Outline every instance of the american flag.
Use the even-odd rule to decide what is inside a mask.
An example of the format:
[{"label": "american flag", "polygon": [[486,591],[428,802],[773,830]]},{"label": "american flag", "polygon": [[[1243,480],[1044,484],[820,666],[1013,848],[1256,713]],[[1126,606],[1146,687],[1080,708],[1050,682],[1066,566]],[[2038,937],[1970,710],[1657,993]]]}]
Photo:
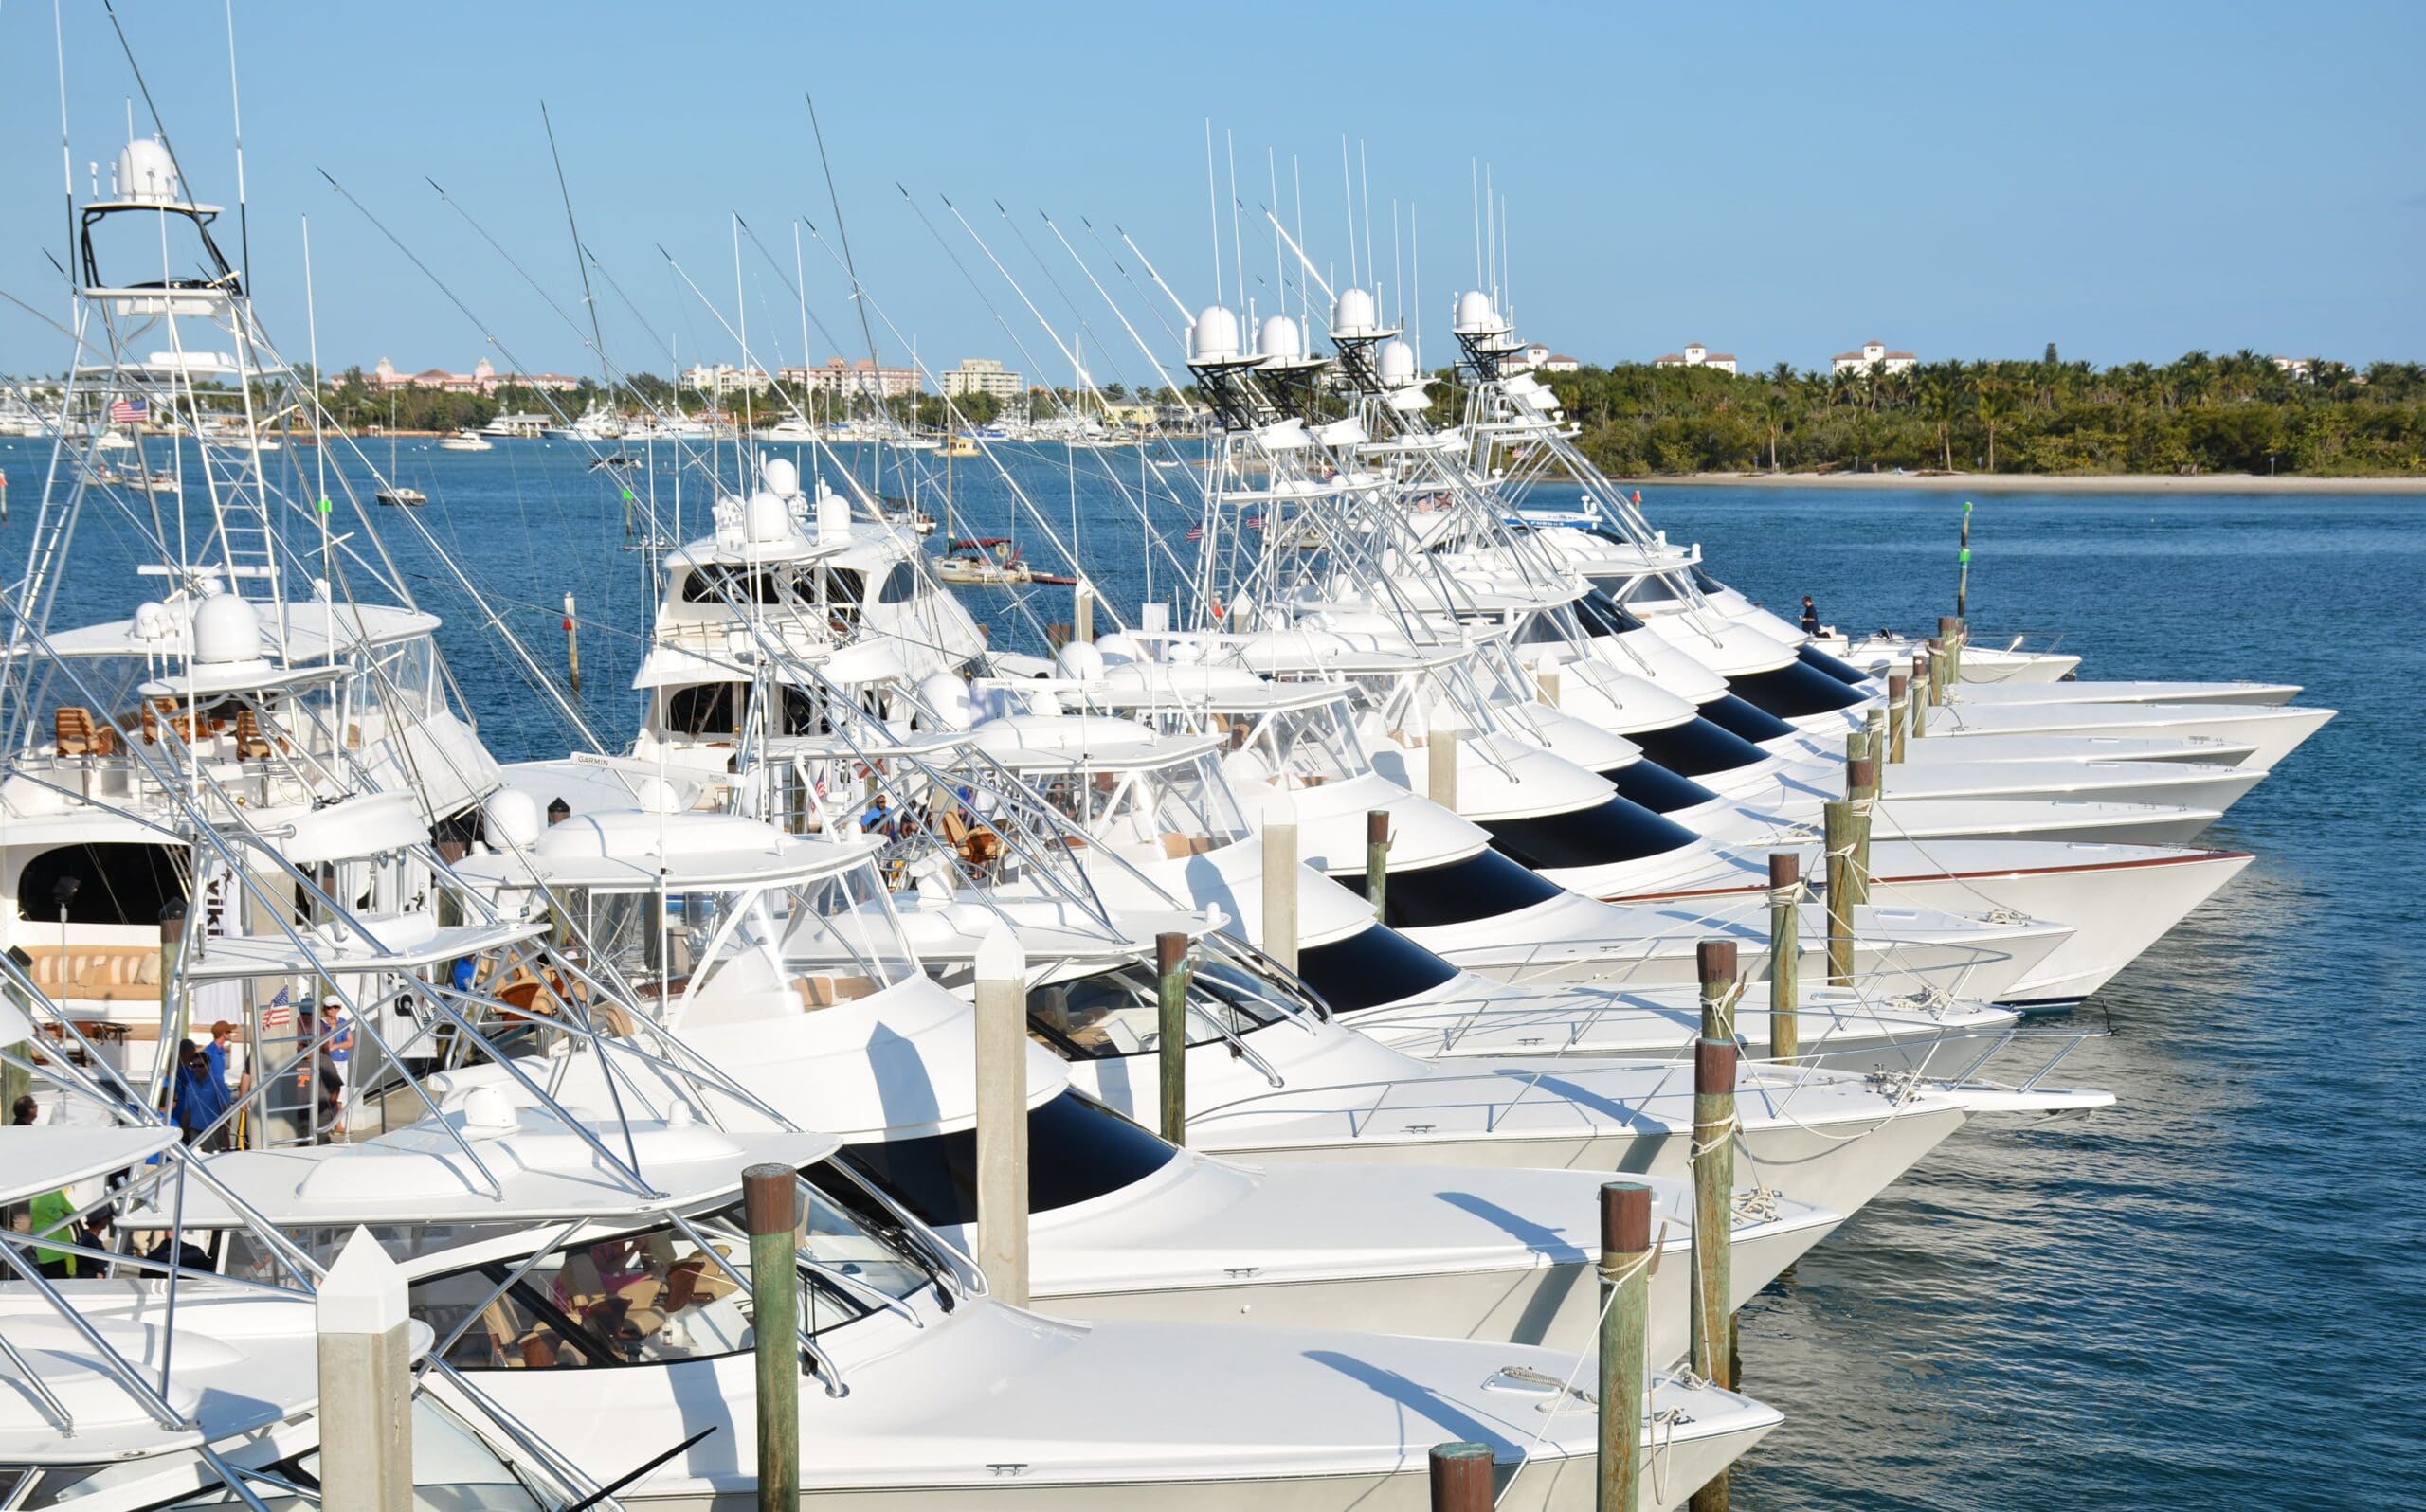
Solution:
[{"label": "american flag", "polygon": [[140,398],[118,401],[111,406],[110,419],[112,423],[131,423],[143,422],[148,419],[148,401]]},{"label": "american flag", "polygon": [[1197,542],[1202,540],[1204,532],[1201,524],[1190,526],[1185,533],[1185,539],[1189,542]]},{"label": "american flag", "polygon": [[282,1028],[290,1022],[292,1016],[292,1000],[289,988],[281,987],[264,1007],[261,1017],[263,1029]]},{"label": "american flag", "polygon": [[1240,520],[1241,529],[1251,531],[1260,531],[1263,527],[1263,518],[1259,515],[1247,515]]}]

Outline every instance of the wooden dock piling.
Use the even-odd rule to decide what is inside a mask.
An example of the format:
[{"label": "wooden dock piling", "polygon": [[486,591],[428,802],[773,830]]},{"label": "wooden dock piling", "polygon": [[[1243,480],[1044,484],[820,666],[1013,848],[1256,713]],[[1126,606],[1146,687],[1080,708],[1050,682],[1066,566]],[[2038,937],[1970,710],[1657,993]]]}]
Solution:
[{"label": "wooden dock piling", "polygon": [[1488,1446],[1473,1442],[1455,1442],[1436,1446],[1428,1453],[1428,1465],[1431,1512],[1492,1512],[1494,1493],[1494,1453]]},{"label": "wooden dock piling", "polygon": [[1166,1141],[1176,1145],[1186,1143],[1186,1054],[1187,1036],[1186,1012],[1189,940],[1186,932],[1168,931],[1156,936],[1158,999],[1158,1057],[1160,1072],[1160,1132]]},{"label": "wooden dock piling", "polygon": [[582,684],[577,625],[576,603],[574,594],[568,590],[563,600],[563,627],[566,637],[570,688],[576,695],[581,690]]},{"label": "wooden dock piling", "polygon": [[1268,800],[1263,812],[1262,845],[1262,901],[1265,953],[1294,972],[1297,967],[1299,928],[1298,909],[1299,846],[1295,805],[1284,792]]},{"label": "wooden dock piling", "polygon": [[975,963],[978,1263],[995,1298],[1018,1306],[1028,1305],[1028,1158],[1026,961],[1017,935],[998,923],[980,945]]},{"label": "wooden dock piling", "polygon": [[[1701,948],[1703,1033],[1695,1047],[1695,1089],[1692,1163],[1694,1198],[1691,1364],[1696,1376],[1730,1390],[1734,1380],[1733,1308],[1731,1303],[1731,1241],[1737,1046],[1731,1035],[1730,1016],[1718,1008],[1733,991],[1733,942],[1705,942]],[[1693,1512],[1728,1512],[1729,1480],[1724,1471],[1692,1497]],[[1712,948],[1723,945],[1723,957]]]},{"label": "wooden dock piling", "polygon": [[1385,916],[1386,895],[1386,862],[1391,844],[1388,814],[1386,810],[1373,809],[1367,812],[1366,839],[1366,892],[1377,921]]},{"label": "wooden dock piling", "polygon": [[1793,1060],[1799,1053],[1799,895],[1801,889],[1799,855],[1790,852],[1778,852],[1768,855],[1771,946],[1769,968],[1770,995],[1770,1056],[1776,1060]]},{"label": "wooden dock piling", "polygon": [[1889,741],[1886,760],[1898,765],[1905,760],[1908,726],[1910,722],[1910,678],[1905,674],[1894,674],[1888,678],[1889,692],[1888,718]]},{"label": "wooden dock piling", "polygon": [[1597,1512],[1636,1512],[1639,1500],[1643,1452],[1652,1191],[1637,1181],[1610,1181],[1601,1186],[1601,1279],[1604,1303],[1599,1344],[1599,1434]]},{"label": "wooden dock piling", "polygon": [[761,1512],[791,1512],[799,1506],[800,1378],[797,1174],[787,1165],[769,1163],[750,1166],[743,1172],[743,1197],[750,1249],[756,1395],[757,1501]]}]

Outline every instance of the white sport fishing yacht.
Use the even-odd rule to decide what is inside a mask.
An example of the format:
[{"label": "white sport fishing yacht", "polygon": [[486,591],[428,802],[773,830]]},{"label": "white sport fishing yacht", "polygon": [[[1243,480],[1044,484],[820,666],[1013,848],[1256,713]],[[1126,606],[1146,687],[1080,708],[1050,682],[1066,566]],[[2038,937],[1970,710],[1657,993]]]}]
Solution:
[{"label": "white sport fishing yacht", "polygon": [[[764,1109],[710,1106],[724,1121],[819,1111],[847,1143],[841,1159],[958,1247],[972,1251],[973,1119],[969,1012],[913,968],[912,941],[940,948],[942,965],[967,967],[972,926],[1012,925],[1039,961],[1036,992],[1052,992],[1057,974],[1130,958],[1133,941],[1051,924],[1062,911],[988,896],[931,900],[923,890],[901,894],[897,915],[874,884],[874,847],[795,838],[737,817],[623,810],[579,814],[534,837],[527,850],[465,863],[503,886],[544,882],[575,921],[593,921],[598,947],[616,948],[615,924],[653,906],[684,924],[669,928],[655,966],[644,935],[619,963],[645,998],[662,981],[680,995],[658,1013],[689,1051],[730,1071]],[[1584,1249],[1601,1179],[1590,1172],[1475,1172],[1422,1166],[1312,1171],[1234,1165],[1167,1144],[1069,1089],[1072,1073],[1041,1048],[1030,1054],[1031,1293],[1039,1308],[1068,1316],[1319,1325],[1587,1347],[1594,1321]],[[1836,1216],[1793,1205],[1738,1225],[1747,1296],[1834,1224]],[[798,916],[842,920],[833,929],[774,928],[794,992],[772,996],[765,988],[768,920]],[[1689,1201],[1673,1186],[1660,1195],[1675,1243],[1690,1243]],[[509,791],[492,812],[508,828],[525,823]],[[1393,1234],[1394,1251],[1375,1251],[1373,1233]],[[585,1066],[563,1070],[580,1087]]]},{"label": "white sport fishing yacht", "polygon": [[[1420,1298],[1482,1330],[1528,1327],[1508,1298],[1574,1275],[1558,1254],[1567,1218],[1513,1267],[1507,1233],[1427,1192],[1385,1179],[1363,1194],[1411,1221],[1389,1231],[1403,1251],[1374,1253],[1377,1208],[1337,1209],[1331,1224],[1310,1203],[1337,1203],[1339,1181],[1280,1179],[1181,1153],[1069,1091],[1059,1063],[1039,1047],[1028,1060],[1037,1305],[1109,1318],[1240,1317],[1273,1300],[1269,1331],[1168,1323],[1055,1323],[977,1298],[910,1214],[932,1207],[965,1242],[973,1161],[969,1011],[919,973],[874,876],[874,846],[803,839],[731,816],[626,811],[579,815],[540,835],[526,794],[490,811],[507,852],[465,862],[501,891],[550,887],[569,920],[636,985],[640,1011],[718,1082],[689,1081],[603,1038],[598,1052],[549,1055],[544,1078],[557,1095],[597,1107],[614,1088],[650,1107],[688,1098],[706,1124],[777,1126],[812,1107],[847,1142],[808,1178],[837,1218],[872,1214],[849,1243],[891,1247],[895,1259],[861,1269],[815,1340],[820,1390],[804,1390],[805,1480],[847,1505],[885,1488],[955,1505],[1018,1504],[1049,1487],[1057,1504],[1209,1506],[1201,1477],[1313,1506],[1420,1503],[1421,1449],[1441,1431],[1431,1413],[1372,1388],[1384,1371],[1415,1382],[1513,1445],[1491,1383],[1508,1373],[1563,1380],[1573,1358],[1511,1344],[1313,1332],[1295,1323],[1322,1296],[1340,1311],[1421,1316]],[[649,1436],[566,1382],[522,1391],[520,1335],[495,1348],[509,1377],[482,1383],[552,1439],[602,1465]],[[1053,1396],[1193,1405],[1185,1437],[1148,1447],[1098,1413],[1081,1433],[982,1383],[1014,1377]],[[452,1117],[507,1127],[526,1083],[492,1066],[433,1076]],[[619,1494],[636,1507],[691,1479],[730,1486],[738,1445],[710,1441]],[[1553,1435],[1535,1487],[1522,1504],[1566,1504],[1580,1440]],[[1537,1210],[1548,1195],[1582,1201],[1589,1179],[1530,1174],[1479,1191]],[[434,1278],[509,1275],[518,1251],[502,1244],[425,1266]],[[748,1369],[716,1368],[708,1396],[737,1432],[748,1423]],[[639,1363],[706,1371],[717,1357],[687,1320],[682,1352],[654,1348]],[[625,1242],[682,1257],[697,1241],[638,1233]],[[532,1286],[534,1326],[549,1326],[546,1287]],[[584,1364],[552,1338],[540,1364]],[[944,1453],[931,1440],[948,1423],[964,1448]],[[1267,1410],[1275,1396],[1290,1399],[1292,1429]],[[1336,1449],[1306,1460],[1310,1431]],[[1002,1466],[1018,1465],[1020,1485],[1001,1486]]]}]

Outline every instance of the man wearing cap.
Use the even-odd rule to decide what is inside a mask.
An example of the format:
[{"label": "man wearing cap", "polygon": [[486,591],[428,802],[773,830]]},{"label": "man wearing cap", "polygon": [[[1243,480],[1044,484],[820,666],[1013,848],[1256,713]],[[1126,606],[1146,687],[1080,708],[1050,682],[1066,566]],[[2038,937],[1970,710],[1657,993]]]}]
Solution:
[{"label": "man wearing cap", "polygon": [[341,1135],[346,1071],[353,1043],[353,1029],[342,1018],[343,1000],[333,992],[321,998],[317,1047],[314,1055],[316,1092],[318,1104],[317,1124],[322,1139],[334,1139]]},{"label": "man wearing cap", "polygon": [[[231,1080],[230,1070],[236,1026],[222,1018],[212,1023],[209,1042],[203,1050],[210,1073],[220,1086],[227,1091],[231,1103],[241,1103],[251,1091],[252,1078],[249,1070]],[[222,1135],[222,1144],[234,1148],[233,1126]]]}]

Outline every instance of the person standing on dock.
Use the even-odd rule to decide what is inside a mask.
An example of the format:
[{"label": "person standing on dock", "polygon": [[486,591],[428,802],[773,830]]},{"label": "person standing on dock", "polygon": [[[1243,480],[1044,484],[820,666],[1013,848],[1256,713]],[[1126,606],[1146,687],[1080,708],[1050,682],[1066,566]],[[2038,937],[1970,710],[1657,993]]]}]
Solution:
[{"label": "person standing on dock", "polygon": [[1817,638],[1820,632],[1820,623],[1813,598],[1807,595],[1803,598],[1800,627],[1807,637]]}]

